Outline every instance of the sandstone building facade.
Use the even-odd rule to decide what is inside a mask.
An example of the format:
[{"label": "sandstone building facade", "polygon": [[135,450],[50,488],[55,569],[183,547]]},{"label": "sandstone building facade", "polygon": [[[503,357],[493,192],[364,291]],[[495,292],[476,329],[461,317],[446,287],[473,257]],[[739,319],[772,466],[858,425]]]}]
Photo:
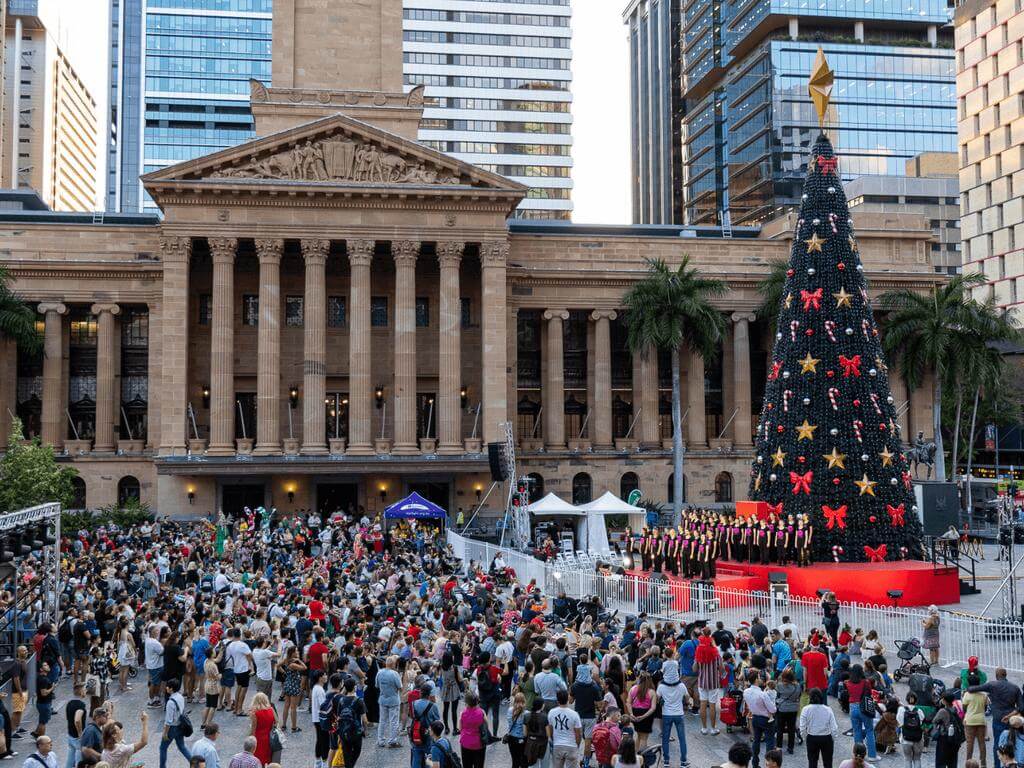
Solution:
[{"label": "sandstone building facade", "polygon": [[[251,98],[258,139],[147,175],[142,179],[163,217],[123,216],[104,218],[22,211],[0,212],[0,262],[12,272],[15,289],[37,308],[46,353],[32,360],[7,345],[0,350],[0,403],[80,470],[84,503],[93,508],[137,493],[162,514],[198,514],[264,503],[287,512],[359,505],[373,511],[415,489],[452,509],[472,509],[490,484],[485,443],[503,440],[503,423],[510,422],[518,443],[519,471],[569,498],[639,487],[650,498],[666,500],[671,471],[667,368],[656,354],[631,355],[624,343],[623,293],[644,274],[647,257],[677,262],[685,255],[731,287],[720,308],[731,320],[721,355],[711,363],[689,354],[684,379],[687,501],[702,503],[743,498],[770,336],[753,312],[760,302],[757,287],[772,260],[787,257],[795,222],[785,219],[723,237],[717,230],[629,227],[579,227],[557,223],[508,221],[526,188],[416,143],[423,91],[401,89],[401,64],[383,54],[401,49],[401,3],[345,6],[325,21],[312,0],[275,4],[274,89],[253,82]],[[871,214],[858,219],[860,247],[873,292],[900,286],[926,289],[938,279],[928,261],[928,224],[917,216]],[[905,435],[930,428],[929,387],[909,394],[895,383]],[[328,47],[331,23],[350,31],[351,51]]]}]

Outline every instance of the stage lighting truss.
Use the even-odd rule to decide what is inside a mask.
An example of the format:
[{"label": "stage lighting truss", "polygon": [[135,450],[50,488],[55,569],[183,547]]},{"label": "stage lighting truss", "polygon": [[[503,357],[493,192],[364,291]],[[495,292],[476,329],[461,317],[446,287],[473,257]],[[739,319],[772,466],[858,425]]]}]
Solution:
[{"label": "stage lighting truss", "polygon": [[22,599],[31,602],[34,594],[43,596],[42,616],[38,620],[49,620],[56,623],[59,619],[60,571],[60,520],[61,508],[59,503],[50,503],[0,515],[0,568],[5,567],[11,569],[16,573],[20,562],[30,555],[36,555],[43,566],[38,570],[42,581],[33,588],[33,592],[19,597],[20,578],[11,579],[14,602],[17,606]]}]

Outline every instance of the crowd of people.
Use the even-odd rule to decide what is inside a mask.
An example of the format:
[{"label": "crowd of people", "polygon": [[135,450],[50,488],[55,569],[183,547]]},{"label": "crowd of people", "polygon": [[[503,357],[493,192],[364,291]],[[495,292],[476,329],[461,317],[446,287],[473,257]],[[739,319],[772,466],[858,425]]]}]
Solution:
[{"label": "crowd of people", "polygon": [[[386,526],[359,513],[321,519],[317,514],[276,521],[262,510],[228,523],[147,523],[133,528],[81,532],[64,542],[65,604],[60,624],[43,623],[17,655],[10,706],[0,704],[3,723],[0,757],[14,758],[20,739],[34,739],[25,768],[129,768],[152,739],[159,740],[159,764],[207,768],[269,768],[280,765],[357,768],[364,748],[408,750],[410,768],[482,768],[489,750],[506,749],[513,768],[689,768],[688,749],[696,735],[730,757],[723,768],[773,768],[806,762],[809,768],[864,768],[888,754],[902,755],[907,768],[921,768],[925,752],[933,752],[936,768],[952,768],[972,759],[982,768],[1024,764],[1024,705],[1019,687],[1000,669],[989,679],[972,663],[939,699],[895,690],[882,638],[843,623],[833,595],[823,597],[820,624],[803,628],[786,618],[774,628],[755,615],[738,627],[615,616],[596,601],[544,596],[533,584],[503,587],[508,567],[458,562],[435,532],[415,523]],[[120,702],[143,684],[149,710],[134,715]],[[232,717],[246,724],[241,744],[225,744],[221,732]],[[55,745],[47,729],[52,716],[66,717],[66,743]],[[29,653],[39,660],[34,686],[30,691]],[[853,737],[852,751],[836,740],[844,730]],[[53,707],[59,689],[63,707]]]}]

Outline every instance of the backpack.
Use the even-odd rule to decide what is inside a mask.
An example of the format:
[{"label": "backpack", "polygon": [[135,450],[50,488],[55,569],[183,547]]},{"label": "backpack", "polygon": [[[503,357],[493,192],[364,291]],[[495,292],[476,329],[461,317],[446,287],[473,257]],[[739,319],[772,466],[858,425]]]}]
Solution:
[{"label": "backpack", "polygon": [[429,725],[425,722],[426,713],[429,711],[430,705],[428,701],[426,705],[418,714],[414,706],[412,711],[413,721],[410,730],[410,739],[413,745],[422,747],[428,745],[430,742]]},{"label": "backpack", "polygon": [[923,723],[920,713],[915,709],[910,709],[904,712],[904,719],[901,733],[903,740],[913,743],[917,743],[921,741],[923,737]]},{"label": "backpack", "polygon": [[71,642],[73,638],[72,628],[73,618],[67,618],[59,626],[57,635],[59,642],[66,644]]},{"label": "backpack", "polygon": [[319,707],[318,718],[321,725],[327,732],[334,733],[337,729],[337,716],[334,705],[334,700],[337,694],[334,692],[329,692]]},{"label": "backpack", "polygon": [[599,764],[604,765],[610,765],[615,751],[612,743],[610,723],[603,722],[593,727],[591,744]]},{"label": "backpack", "polygon": [[354,710],[355,697],[346,697],[337,698],[336,717],[336,730],[342,741],[351,742],[363,737],[363,727]]},{"label": "backpack", "polygon": [[949,722],[944,732],[940,734],[954,743],[958,748],[960,744],[965,743],[966,738],[963,724],[959,716],[955,710],[951,709],[947,709],[949,716]]},{"label": "backpack", "polygon": [[480,700],[485,703],[491,701],[494,697],[498,690],[497,684],[492,680],[491,673],[491,666],[480,666],[476,672],[478,692]]},{"label": "backpack", "polygon": [[445,737],[439,740],[437,744],[441,749],[444,755],[444,763],[440,768],[464,768],[461,759],[452,749],[448,739]]},{"label": "backpack", "polygon": [[865,692],[862,696],[860,702],[860,711],[862,715],[868,718],[873,718],[877,712],[877,706],[873,698],[869,692]]}]

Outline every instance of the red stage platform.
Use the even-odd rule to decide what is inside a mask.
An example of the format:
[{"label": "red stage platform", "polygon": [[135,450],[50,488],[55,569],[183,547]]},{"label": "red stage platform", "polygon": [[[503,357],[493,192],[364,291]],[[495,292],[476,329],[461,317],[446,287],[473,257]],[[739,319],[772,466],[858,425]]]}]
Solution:
[{"label": "red stage platform", "polygon": [[[910,561],[871,563],[820,563],[804,568],[793,566],[762,565],[718,560],[715,587],[747,591],[768,589],[770,572],[785,572],[791,595],[818,600],[818,589],[832,589],[840,601],[867,604],[892,605],[894,601],[886,595],[889,590],[902,590],[904,594],[898,601],[899,606],[926,606],[930,604],[951,604],[960,602],[959,581],[956,568],[936,567],[929,562]],[[685,587],[685,580],[667,576],[672,589],[678,585],[679,593],[677,603],[688,601],[688,591]],[[646,572],[628,571],[632,575],[647,576]],[[677,609],[686,610],[685,605],[677,604]]]}]

